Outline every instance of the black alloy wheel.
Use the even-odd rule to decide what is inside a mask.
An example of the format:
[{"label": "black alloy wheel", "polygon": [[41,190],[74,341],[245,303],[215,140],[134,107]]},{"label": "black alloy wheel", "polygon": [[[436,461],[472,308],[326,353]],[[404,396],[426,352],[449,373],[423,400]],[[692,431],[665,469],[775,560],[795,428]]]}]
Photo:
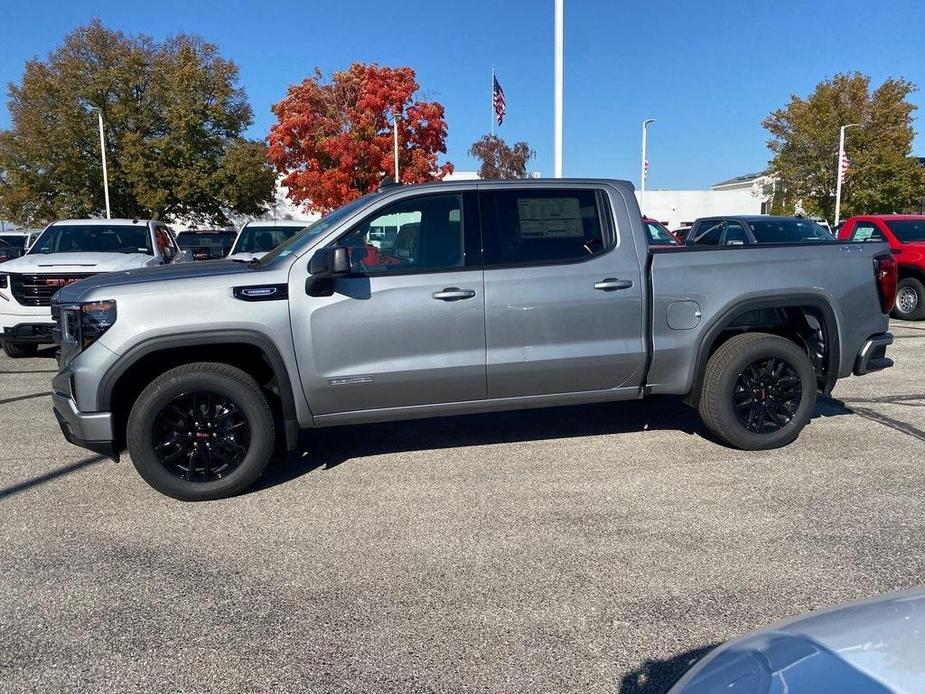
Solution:
[{"label": "black alloy wheel", "polygon": [[222,479],[238,468],[248,453],[251,437],[251,425],[242,407],[229,397],[210,392],[197,391],[179,395],[163,407],[156,415],[152,435],[155,455],[162,466],[173,475],[185,481],[203,483]]},{"label": "black alloy wheel", "polygon": [[749,431],[758,434],[767,434],[777,432],[791,422],[799,407],[803,396],[801,378],[796,368],[783,358],[770,356],[751,363],[739,374],[733,389],[733,409],[739,422]]}]

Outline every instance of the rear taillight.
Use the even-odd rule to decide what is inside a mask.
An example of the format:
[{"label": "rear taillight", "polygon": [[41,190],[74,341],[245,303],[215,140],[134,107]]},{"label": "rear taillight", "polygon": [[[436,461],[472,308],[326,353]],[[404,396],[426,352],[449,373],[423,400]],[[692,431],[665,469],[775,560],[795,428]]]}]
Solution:
[{"label": "rear taillight", "polygon": [[881,306],[883,313],[887,314],[891,312],[893,308],[896,296],[898,277],[898,269],[897,262],[892,255],[881,255],[874,258],[874,270]]}]

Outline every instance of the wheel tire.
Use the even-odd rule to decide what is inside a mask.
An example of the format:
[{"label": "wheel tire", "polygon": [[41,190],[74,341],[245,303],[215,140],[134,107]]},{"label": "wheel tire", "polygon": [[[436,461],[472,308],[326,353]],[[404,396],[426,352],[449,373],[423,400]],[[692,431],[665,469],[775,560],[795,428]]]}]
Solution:
[{"label": "wheel tire", "polygon": [[5,342],[3,344],[3,351],[8,357],[16,359],[19,358],[26,358],[36,356],[38,348],[38,344],[26,343]]},{"label": "wheel tire", "polygon": [[[817,393],[816,373],[806,353],[794,343],[782,337],[765,333],[746,333],[732,338],[723,344],[711,357],[707,365],[699,405],[700,416],[712,433],[725,443],[744,450],[765,450],[784,446],[795,440],[814,412]],[[734,390],[742,374],[749,366],[768,358],[783,359],[799,376],[801,391],[800,400],[789,421],[773,432],[756,432],[749,429],[739,419],[733,407]]]},{"label": "wheel tire", "polygon": [[918,278],[908,277],[898,281],[896,301],[891,315],[898,319],[914,321],[925,319],[925,286]]},{"label": "wheel tire", "polygon": [[[235,495],[250,487],[264,471],[274,450],[275,430],[273,416],[264,395],[256,381],[242,370],[225,364],[203,362],[184,365],[172,369],[155,378],[142,392],[132,407],[127,424],[127,447],[135,467],[144,480],[155,489],[168,496],[185,501],[200,501],[217,499]],[[191,393],[211,394],[231,401],[236,404],[249,426],[249,444],[243,458],[234,469],[221,478],[207,481],[183,479],[161,462],[155,451],[155,427],[158,416],[168,405]]]}]

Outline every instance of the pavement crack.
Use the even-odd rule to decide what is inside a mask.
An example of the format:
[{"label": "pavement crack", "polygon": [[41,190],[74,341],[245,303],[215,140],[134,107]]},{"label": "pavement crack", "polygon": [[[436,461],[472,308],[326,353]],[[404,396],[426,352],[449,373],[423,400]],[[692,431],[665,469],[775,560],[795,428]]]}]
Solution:
[{"label": "pavement crack", "polygon": [[899,432],[913,437],[925,442],[925,431],[917,428],[909,424],[870,409],[851,406],[850,411],[866,419],[882,424]]},{"label": "pavement crack", "polygon": [[49,396],[52,394],[51,391],[45,392],[37,393],[9,398],[0,400],[0,405],[3,405],[24,400],[36,398]]}]

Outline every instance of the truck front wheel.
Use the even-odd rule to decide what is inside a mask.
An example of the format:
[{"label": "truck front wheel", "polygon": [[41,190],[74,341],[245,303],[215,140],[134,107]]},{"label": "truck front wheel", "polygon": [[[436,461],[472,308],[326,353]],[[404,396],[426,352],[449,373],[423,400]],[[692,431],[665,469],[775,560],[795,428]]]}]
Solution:
[{"label": "truck front wheel", "polygon": [[897,288],[896,300],[892,314],[894,318],[913,321],[922,320],[925,316],[925,285],[915,277],[907,277],[899,281]]},{"label": "truck front wheel", "polygon": [[143,390],[133,406],[127,423],[127,446],[135,468],[146,482],[163,494],[185,501],[210,500],[234,495],[250,487],[263,472],[274,450],[274,420],[266,399],[256,381],[249,374],[227,364],[202,362],[179,366],[160,375]]},{"label": "truck front wheel", "polygon": [[794,343],[782,337],[765,333],[747,333],[730,338],[712,355],[707,365],[699,407],[700,417],[715,436],[732,446],[747,450],[762,450],[782,447],[795,440],[813,413],[817,394],[816,374],[806,353]]}]

